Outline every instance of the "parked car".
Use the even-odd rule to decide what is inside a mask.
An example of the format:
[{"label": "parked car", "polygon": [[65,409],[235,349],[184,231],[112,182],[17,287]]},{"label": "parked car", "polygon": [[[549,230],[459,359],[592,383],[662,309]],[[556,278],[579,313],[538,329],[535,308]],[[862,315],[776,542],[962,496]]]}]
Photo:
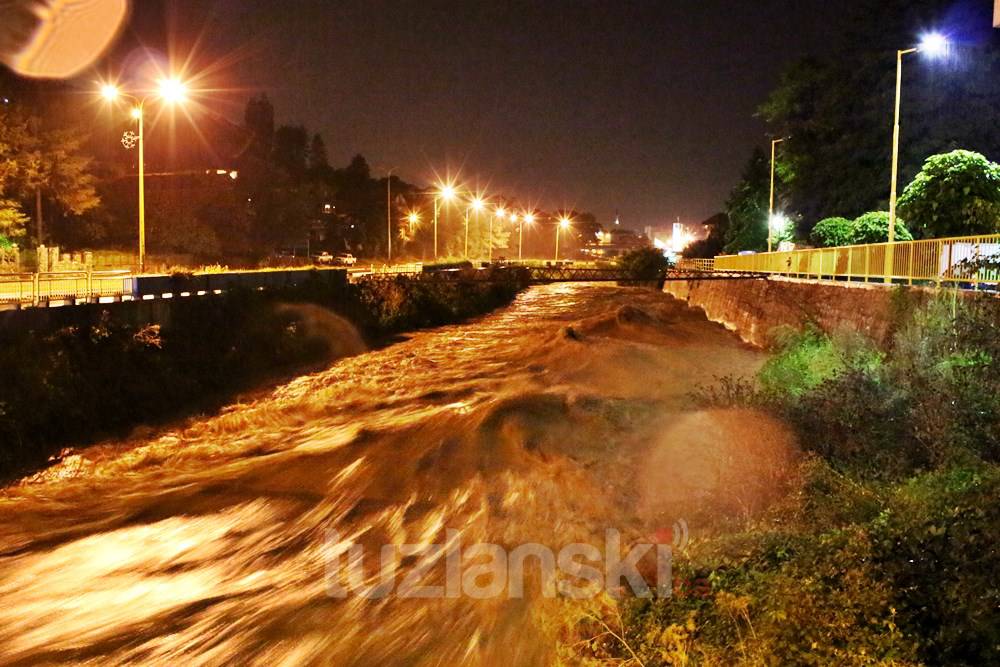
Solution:
[{"label": "parked car", "polygon": [[333,263],[344,266],[353,266],[357,263],[357,259],[353,255],[349,253],[343,253],[339,254],[334,258]]},{"label": "parked car", "polygon": [[334,263],[334,257],[330,253],[326,252],[322,252],[314,257],[314,262],[318,265],[330,265]]}]

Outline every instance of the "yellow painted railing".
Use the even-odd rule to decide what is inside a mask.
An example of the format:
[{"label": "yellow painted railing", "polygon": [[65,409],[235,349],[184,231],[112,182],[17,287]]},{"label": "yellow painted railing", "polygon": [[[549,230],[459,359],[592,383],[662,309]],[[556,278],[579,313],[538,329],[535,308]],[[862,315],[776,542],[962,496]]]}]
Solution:
[{"label": "yellow painted railing", "polygon": [[[740,255],[716,256],[714,266],[717,271],[749,271],[805,278],[853,280],[869,282],[883,282],[887,277],[894,282],[911,283],[966,283],[976,288],[982,283],[1000,283],[1000,272],[995,268],[1000,262],[1000,234],[991,235],[934,239],[896,243],[891,246],[887,243]],[[994,266],[983,267],[982,262],[991,260]]]}]

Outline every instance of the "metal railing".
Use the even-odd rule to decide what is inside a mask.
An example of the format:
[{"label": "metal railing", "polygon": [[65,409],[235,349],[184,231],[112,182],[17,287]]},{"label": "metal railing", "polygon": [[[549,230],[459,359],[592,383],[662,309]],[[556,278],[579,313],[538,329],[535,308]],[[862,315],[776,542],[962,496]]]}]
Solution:
[{"label": "metal railing", "polygon": [[696,258],[680,258],[676,264],[676,269],[683,271],[700,271],[711,272],[715,270],[715,258],[708,259]]},{"label": "metal railing", "polygon": [[79,300],[97,300],[101,298],[120,298],[134,294],[134,278],[129,271],[107,271],[101,272],[85,271],[71,272],[0,274],[0,304],[33,305],[51,301],[72,302]]},{"label": "metal railing", "polygon": [[715,257],[714,268],[718,271],[745,271],[803,278],[873,282],[891,281],[908,284],[968,284],[975,290],[983,283],[999,283],[1000,274],[996,267],[1000,261],[1000,234],[921,240],[891,244],[886,243]]}]

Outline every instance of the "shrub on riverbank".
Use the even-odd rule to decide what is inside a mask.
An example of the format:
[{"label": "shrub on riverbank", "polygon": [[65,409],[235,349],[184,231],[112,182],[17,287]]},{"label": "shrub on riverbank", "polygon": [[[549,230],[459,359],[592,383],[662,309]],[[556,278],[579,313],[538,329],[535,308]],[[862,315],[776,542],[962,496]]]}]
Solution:
[{"label": "shrub on riverbank", "polygon": [[0,478],[38,466],[65,445],[80,445],[98,436],[125,432],[129,427],[220,404],[236,392],[266,378],[330,358],[342,341],[330,340],[331,327],[314,327],[307,310],[282,304],[318,304],[349,319],[371,340],[412,329],[455,322],[509,303],[525,283],[514,273],[496,282],[423,282],[402,278],[351,285],[331,285],[317,281],[298,288],[265,293],[234,290],[221,297],[178,300],[172,304],[167,324],[135,326],[117,321],[106,312],[94,325],[68,327],[48,332],[0,332]]},{"label": "shrub on riverbank", "polygon": [[967,302],[940,300],[912,314],[885,351],[852,337],[829,337],[814,331],[784,337],[776,353],[762,370],[756,388],[730,379],[698,397],[712,403],[750,405],[777,413],[798,430],[806,455],[795,474],[794,492],[735,531],[727,518],[700,530],[704,536],[675,558],[674,576],[681,581],[706,580],[711,586],[707,595],[678,595],[666,601],[627,600],[605,619],[622,639],[569,645],[600,633],[586,618],[572,627],[566,651],[601,665],[636,656],[646,665],[707,664],[979,665],[1000,663],[1000,591],[995,580],[1000,568],[1000,448],[1000,321],[994,300]]}]

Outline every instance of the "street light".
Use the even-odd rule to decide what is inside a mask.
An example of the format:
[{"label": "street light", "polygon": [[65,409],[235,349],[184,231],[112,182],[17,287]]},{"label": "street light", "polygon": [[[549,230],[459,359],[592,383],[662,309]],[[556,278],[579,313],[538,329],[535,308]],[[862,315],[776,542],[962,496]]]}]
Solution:
[{"label": "street light", "polygon": [[774,206],[775,200],[775,173],[776,153],[777,145],[783,142],[785,139],[772,139],[771,154],[770,196],[768,234],[768,253],[772,252],[773,246],[773,231],[774,227],[773,222],[775,218]]},{"label": "street light", "polygon": [[[147,101],[153,96],[157,96],[164,102],[171,105],[183,103],[187,98],[188,87],[176,78],[168,78],[159,80],[157,91],[141,98],[130,94],[124,93],[116,86],[112,84],[105,84],[101,86],[100,93],[107,101],[112,102],[122,98],[132,101],[135,105],[131,111],[131,117],[137,121],[138,129],[137,143],[138,149],[138,188],[139,230],[139,273],[143,273],[145,268],[145,203],[144,180],[145,173],[144,160],[144,112]],[[123,140],[127,148],[132,148],[129,144]]]},{"label": "street light", "polygon": [[467,261],[469,257],[469,228],[470,224],[469,215],[470,210],[476,213],[476,219],[478,223],[480,213],[484,210],[486,205],[484,200],[480,196],[476,196],[469,202],[469,206],[466,211],[465,220],[465,257]]},{"label": "street light", "polygon": [[885,255],[885,283],[892,283],[896,219],[900,130],[901,95],[902,91],[902,74],[903,56],[913,53],[921,52],[932,58],[937,58],[946,55],[949,49],[949,43],[947,37],[939,33],[929,33],[922,38],[918,47],[897,51],[896,94],[895,98],[893,139],[892,152],[892,167],[888,239],[888,245]]},{"label": "street light", "polygon": [[440,184],[437,191],[434,196],[434,215],[433,220],[434,258],[436,262],[438,258],[438,226],[440,202],[443,201],[446,203],[452,200],[456,197],[456,190],[453,184]]},{"label": "street light", "polygon": [[529,211],[520,217],[519,232],[518,259],[520,263],[523,259],[522,251],[523,245],[523,225],[526,224],[532,225],[535,221],[535,215]]},{"label": "street light", "polygon": [[387,188],[386,196],[387,198],[387,263],[391,265],[392,261],[392,240],[393,236],[392,229],[392,213],[391,180],[396,167],[394,167],[387,170],[386,174]]},{"label": "street light", "polygon": [[559,243],[561,230],[567,229],[571,226],[571,221],[567,216],[562,216],[560,219],[556,228],[555,260],[557,263],[559,260]]}]

